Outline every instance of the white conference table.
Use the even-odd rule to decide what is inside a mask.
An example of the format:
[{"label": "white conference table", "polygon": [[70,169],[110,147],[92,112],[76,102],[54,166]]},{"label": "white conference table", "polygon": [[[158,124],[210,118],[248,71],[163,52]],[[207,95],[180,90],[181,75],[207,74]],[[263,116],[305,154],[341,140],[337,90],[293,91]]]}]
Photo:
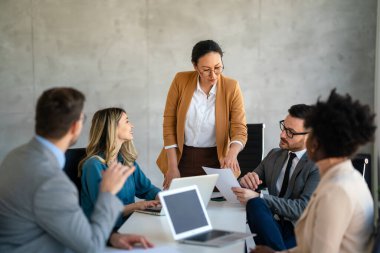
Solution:
[{"label": "white conference table", "polygon": [[[243,253],[245,245],[244,240],[239,241],[224,247],[217,248],[202,246],[183,244],[178,243],[173,239],[167,219],[165,216],[157,216],[135,212],[122,226],[118,231],[122,233],[139,234],[146,236],[148,240],[155,244],[158,252],[160,248],[173,249],[172,252],[191,253],[211,253],[215,252],[222,253]],[[207,210],[213,228],[241,232],[247,232],[245,207],[240,204],[230,204],[225,201],[221,202],[210,201],[208,205]],[[111,252],[111,249],[106,249],[106,252]]]}]

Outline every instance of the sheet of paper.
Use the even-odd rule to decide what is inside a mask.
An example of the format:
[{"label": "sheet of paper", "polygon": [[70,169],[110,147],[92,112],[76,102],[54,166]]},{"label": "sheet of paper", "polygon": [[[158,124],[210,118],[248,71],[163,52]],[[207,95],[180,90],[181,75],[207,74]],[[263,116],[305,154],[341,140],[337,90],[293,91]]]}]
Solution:
[{"label": "sheet of paper", "polygon": [[216,186],[226,200],[230,203],[240,203],[237,199],[236,195],[235,195],[231,189],[233,187],[241,187],[234,175],[230,169],[225,169],[202,167],[206,173],[207,174],[216,174],[220,175],[216,183]]},{"label": "sheet of paper", "polygon": [[107,253],[123,253],[121,252],[128,253],[177,253],[181,252],[175,247],[163,246],[156,246],[156,247],[148,249],[139,248],[135,248],[131,250],[125,250],[108,247],[106,248],[104,252]]}]

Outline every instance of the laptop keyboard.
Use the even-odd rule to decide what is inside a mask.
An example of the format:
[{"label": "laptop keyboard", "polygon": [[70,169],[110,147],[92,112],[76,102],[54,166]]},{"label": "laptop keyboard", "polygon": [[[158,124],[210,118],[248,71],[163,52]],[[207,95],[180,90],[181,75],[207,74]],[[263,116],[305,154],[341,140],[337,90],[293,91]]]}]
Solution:
[{"label": "laptop keyboard", "polygon": [[162,206],[156,206],[154,207],[148,207],[145,209],[143,210],[147,211],[152,212],[157,212],[157,213],[161,212],[162,208]]},{"label": "laptop keyboard", "polygon": [[216,230],[212,230],[201,234],[186,238],[186,240],[190,240],[202,242],[208,241],[213,239],[216,238],[227,235],[231,234],[233,232],[225,231]]}]

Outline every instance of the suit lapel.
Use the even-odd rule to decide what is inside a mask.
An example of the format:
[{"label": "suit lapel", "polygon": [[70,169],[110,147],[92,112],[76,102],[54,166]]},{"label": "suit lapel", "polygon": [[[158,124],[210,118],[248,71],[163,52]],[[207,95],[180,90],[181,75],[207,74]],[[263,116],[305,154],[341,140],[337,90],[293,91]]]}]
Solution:
[{"label": "suit lapel", "polygon": [[183,124],[177,124],[177,128],[178,133],[177,138],[178,146],[180,153],[182,153],[184,141],[184,131],[187,112],[189,108],[192,98],[197,86],[197,79],[198,75],[194,70],[194,72],[188,80],[185,86],[181,92],[183,93],[179,95],[181,100],[179,101],[179,105],[177,115],[182,118],[176,120],[180,120]]},{"label": "suit lapel", "polygon": [[306,153],[301,157],[300,161],[297,164],[291,177],[288,185],[288,189],[285,195],[285,197],[289,197],[289,193],[292,193],[293,191],[294,185],[295,187],[295,182],[296,178],[301,171],[304,167],[308,160],[307,158],[307,154]]},{"label": "suit lapel", "polygon": [[[215,103],[215,121],[216,137],[216,141],[217,147],[225,147],[224,143],[229,136],[229,134],[226,130],[224,125],[222,124],[225,122],[229,122],[229,119],[226,118],[227,116],[226,112],[228,112],[226,100],[225,102],[225,92],[224,88],[222,75],[220,75],[217,82],[217,87]],[[223,155],[225,154],[226,150],[219,151],[218,149],[218,156]]]},{"label": "suit lapel", "polygon": [[280,155],[276,160],[274,164],[274,171],[272,175],[271,192],[275,193],[275,195],[276,197],[279,193],[276,188],[277,181],[280,173],[288,156],[288,152],[287,150],[283,150]]}]

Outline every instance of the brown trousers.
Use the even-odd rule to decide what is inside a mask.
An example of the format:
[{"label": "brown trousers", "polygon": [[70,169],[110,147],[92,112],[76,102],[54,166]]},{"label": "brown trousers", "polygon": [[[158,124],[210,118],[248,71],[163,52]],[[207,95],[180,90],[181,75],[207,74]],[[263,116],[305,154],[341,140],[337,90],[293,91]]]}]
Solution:
[{"label": "brown trousers", "polygon": [[206,174],[202,168],[202,166],[214,168],[220,168],[220,164],[218,158],[217,151],[217,147],[205,148],[191,147],[185,145],[183,149],[183,153],[178,166],[181,176],[181,177],[185,177],[202,175]]}]

